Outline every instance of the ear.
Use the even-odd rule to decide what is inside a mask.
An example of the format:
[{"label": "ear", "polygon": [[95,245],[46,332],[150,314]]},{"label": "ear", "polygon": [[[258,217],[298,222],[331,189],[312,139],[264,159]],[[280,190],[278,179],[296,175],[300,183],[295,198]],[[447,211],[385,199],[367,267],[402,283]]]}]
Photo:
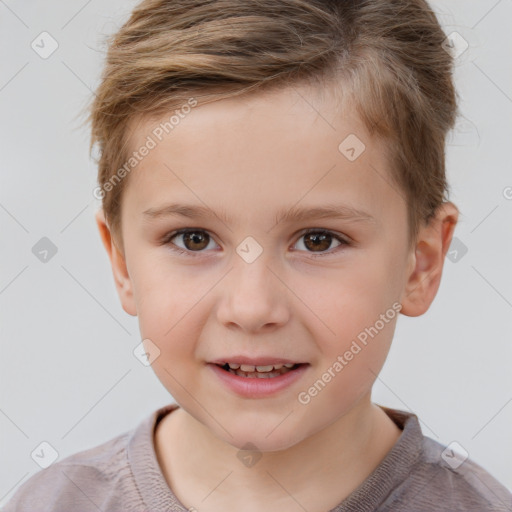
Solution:
[{"label": "ear", "polygon": [[133,316],[137,316],[137,312],[133,295],[132,283],[128,273],[124,257],[117,247],[109,227],[106,222],[103,209],[101,209],[95,214],[97,224],[103,244],[108,254],[111,264],[115,283],[124,311]]},{"label": "ear", "polygon": [[435,298],[439,287],[446,254],[449,248],[458,219],[458,209],[452,202],[445,202],[438,209],[435,217],[426,225],[420,228],[414,254],[411,254],[411,266],[412,270],[407,277],[407,281],[403,293],[401,302],[402,306],[401,313],[407,316],[420,316],[426,312]]}]

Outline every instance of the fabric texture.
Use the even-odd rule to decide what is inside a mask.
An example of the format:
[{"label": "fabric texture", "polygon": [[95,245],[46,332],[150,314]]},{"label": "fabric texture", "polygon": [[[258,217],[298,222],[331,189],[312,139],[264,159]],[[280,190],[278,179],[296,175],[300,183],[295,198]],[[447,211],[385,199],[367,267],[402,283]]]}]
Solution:
[{"label": "fabric texture", "polygon": [[[38,472],[21,485],[4,508],[3,512],[145,512],[187,512],[187,508],[179,501],[167,484],[157,460],[154,443],[154,429],[160,419],[177,408],[177,404],[169,404],[155,411],[135,428],[95,447],[76,453]],[[450,451],[443,453],[446,447],[423,434],[417,416],[412,413],[380,406],[402,431],[398,440],[382,461],[362,484],[336,507],[328,512],[453,512],[457,511],[472,512],[503,511],[512,512],[512,493],[475,462],[467,459],[459,465]]]}]

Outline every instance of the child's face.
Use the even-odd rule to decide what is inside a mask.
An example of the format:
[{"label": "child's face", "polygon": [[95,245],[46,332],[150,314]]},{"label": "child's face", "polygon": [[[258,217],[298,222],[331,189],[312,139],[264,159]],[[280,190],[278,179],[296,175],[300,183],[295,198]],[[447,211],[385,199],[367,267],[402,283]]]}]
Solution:
[{"label": "child's face", "polygon": [[[414,252],[407,249],[407,218],[404,197],[391,183],[384,143],[371,139],[354,113],[338,111],[336,99],[326,91],[323,98],[309,88],[291,88],[263,96],[225,100],[195,107],[138,165],[130,174],[122,205],[122,229],[127,273],[120,289],[124,310],[139,317],[141,336],[160,348],[160,356],[151,364],[162,383],[181,406],[219,438],[239,448],[250,442],[262,450],[277,450],[292,446],[336,421],[358,403],[369,403],[371,387],[386,359],[398,315],[395,307],[406,297],[405,285],[415,263]],[[287,386],[265,395],[244,395],[230,387],[212,361],[236,361],[238,356],[306,363]],[[276,222],[276,215],[299,210],[348,206],[366,213],[367,218],[306,215],[299,220],[292,218]],[[212,210],[204,216],[169,215],[151,216],[144,212],[161,209],[172,204]],[[145,121],[137,126],[129,144],[132,151],[141,147],[158,123]],[[179,235],[164,244],[167,235],[182,228],[194,228],[196,238]],[[352,161],[361,148],[353,136],[339,150],[339,145],[352,133],[366,145],[365,151]],[[322,238],[320,233],[304,236],[306,229],[327,230],[333,235]],[[320,379],[316,392],[309,389]]]}]

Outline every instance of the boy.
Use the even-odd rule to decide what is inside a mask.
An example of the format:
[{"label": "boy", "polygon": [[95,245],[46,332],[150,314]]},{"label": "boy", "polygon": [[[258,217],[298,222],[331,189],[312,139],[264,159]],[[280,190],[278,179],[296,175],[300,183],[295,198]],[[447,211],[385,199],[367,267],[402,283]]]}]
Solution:
[{"label": "boy", "polygon": [[96,219],[124,311],[138,317],[147,360],[176,402],[158,410],[134,430],[56,463],[31,478],[18,491],[4,511],[38,510],[53,511],[259,511],[512,511],[512,494],[475,462],[462,460],[422,433],[416,415],[371,403],[371,389],[389,351],[398,315],[419,316],[427,311],[438,290],[444,261],[458,217],[457,207],[443,198],[447,189],[444,162],[445,135],[455,122],[456,106],[449,54],[441,47],[445,37],[432,11],[423,0],[330,1],[326,0],[145,0],[111,41],[105,72],[91,110],[92,142],[100,145],[98,196],[104,201]]}]

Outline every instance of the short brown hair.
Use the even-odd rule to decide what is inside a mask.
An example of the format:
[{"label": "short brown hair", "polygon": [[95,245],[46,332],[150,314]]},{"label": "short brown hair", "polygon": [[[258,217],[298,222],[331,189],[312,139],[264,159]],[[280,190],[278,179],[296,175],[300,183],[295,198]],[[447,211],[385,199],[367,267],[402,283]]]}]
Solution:
[{"label": "short brown hair", "polygon": [[[452,76],[453,58],[442,46],[446,37],[435,15],[425,0],[143,0],[120,30],[109,38],[106,64],[89,113],[92,132],[90,151],[96,143],[99,149],[98,184],[103,188],[128,158],[128,123],[139,116],[157,116],[185,103],[193,95],[205,102],[253,91],[307,83],[323,87],[330,82],[351,96],[354,107],[371,134],[387,138],[392,181],[405,199],[408,211],[409,242],[414,245],[421,222],[428,222],[445,199],[448,188],[445,173],[445,137],[455,123],[457,104]],[[123,179],[102,194],[102,207],[113,234],[121,241],[120,214],[122,192],[127,180]]]}]

